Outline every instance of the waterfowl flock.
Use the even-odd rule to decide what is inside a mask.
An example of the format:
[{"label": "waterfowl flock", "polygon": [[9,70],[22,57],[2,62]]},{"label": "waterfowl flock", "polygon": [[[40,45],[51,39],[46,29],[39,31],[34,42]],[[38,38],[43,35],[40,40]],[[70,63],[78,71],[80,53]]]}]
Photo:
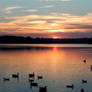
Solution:
[{"label": "waterfowl flock", "polygon": [[[34,88],[38,87],[39,88],[39,92],[47,92],[47,86],[39,86],[39,82],[35,82],[35,76],[37,79],[38,80],[42,80],[43,78],[43,76],[41,75],[36,76],[35,73],[33,72],[34,73],[29,73],[28,76],[28,80],[30,88],[34,87]],[[11,74],[11,78],[14,79],[15,79],[19,80],[20,76],[19,72],[18,72],[14,74]],[[69,84],[65,86],[67,87],[65,88],[72,89],[72,91],[75,87],[75,85],[73,84]],[[11,80],[10,77],[3,77],[3,82],[9,82]],[[81,81],[82,84],[87,84],[89,82],[87,80],[83,79]],[[85,89],[86,88],[82,88],[81,87],[80,92],[86,92]],[[90,71],[92,71],[92,65],[90,65]],[[83,60],[84,63],[87,63],[87,60]]]},{"label": "waterfowl flock", "polygon": [[[69,88],[74,89],[74,84],[70,85],[66,85],[66,88]],[[87,84],[89,82],[86,80],[81,80],[82,84]],[[83,88],[81,88],[80,92],[85,92],[85,89]],[[87,62],[86,58],[85,60],[83,60],[84,63],[88,63]],[[90,65],[90,71],[92,71],[92,65]]]},{"label": "waterfowl flock", "polygon": [[[39,87],[39,92],[47,92],[47,86],[39,86],[39,83],[37,82],[35,82],[35,77],[37,77],[38,81],[39,80],[43,79],[43,76],[39,75],[37,76],[35,76],[34,72],[29,74],[28,75],[28,81],[31,89],[32,87],[36,88],[34,87]],[[19,72],[15,73],[17,74],[11,74],[11,78],[13,78],[14,80],[14,78],[18,80],[19,80],[20,74],[19,76]],[[10,81],[10,77],[3,77],[3,82],[9,82]]]}]

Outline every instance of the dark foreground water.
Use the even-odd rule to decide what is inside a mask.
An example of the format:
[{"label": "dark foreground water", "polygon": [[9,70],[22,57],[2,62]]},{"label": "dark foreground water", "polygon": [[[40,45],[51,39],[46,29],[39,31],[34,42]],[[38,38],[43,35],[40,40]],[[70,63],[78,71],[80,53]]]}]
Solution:
[{"label": "dark foreground water", "polygon": [[[28,74],[34,72],[36,77],[35,76],[35,81],[39,83],[39,86],[45,86],[46,84],[48,91],[46,92],[80,92],[80,89],[83,88],[85,89],[85,92],[92,92],[92,71],[90,71],[90,65],[92,65],[92,46],[90,45],[63,45],[65,44],[60,45],[56,44],[58,45],[27,45],[32,48],[28,49],[11,49],[1,50],[0,48],[0,92],[39,92],[39,87],[33,88],[35,87],[31,88],[30,87],[28,80]],[[20,77],[19,80],[13,79],[11,76],[11,74],[18,72],[19,72]],[[73,90],[71,89],[67,89],[66,86],[68,84],[74,84],[74,86],[75,86]],[[3,77],[10,77],[10,81],[9,82],[5,82],[3,81]],[[38,80],[37,77],[38,75],[42,75],[43,77],[43,79],[42,80]],[[83,80],[83,79],[88,81],[88,83],[86,84],[82,84],[81,80]],[[87,60],[87,63],[85,63],[81,62],[85,59]],[[14,48],[16,48],[16,45],[13,45]],[[26,46],[24,45],[23,45],[24,47]]]}]

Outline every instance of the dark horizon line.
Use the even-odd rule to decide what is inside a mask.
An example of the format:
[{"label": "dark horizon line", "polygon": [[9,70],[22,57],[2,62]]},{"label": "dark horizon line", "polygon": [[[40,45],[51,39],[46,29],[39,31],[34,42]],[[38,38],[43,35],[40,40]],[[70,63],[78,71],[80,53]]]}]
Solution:
[{"label": "dark horizon line", "polygon": [[37,37],[27,36],[19,35],[21,36],[17,35],[0,35],[0,37],[21,37],[26,38],[39,39],[91,39],[92,37],[79,37],[73,38],[75,37],[71,38],[73,37],[63,38],[57,38],[47,37],[49,38],[43,37]]},{"label": "dark horizon line", "polygon": [[59,44],[64,43],[71,44],[69,43],[74,44],[92,44],[92,38],[65,38],[61,39],[63,38],[60,39],[56,38],[58,39],[48,38],[34,38],[27,36],[28,37],[18,36],[11,36],[7,35],[9,36],[5,35],[7,36],[0,36],[0,44],[9,44],[7,43],[12,44],[51,44],[55,43]]}]

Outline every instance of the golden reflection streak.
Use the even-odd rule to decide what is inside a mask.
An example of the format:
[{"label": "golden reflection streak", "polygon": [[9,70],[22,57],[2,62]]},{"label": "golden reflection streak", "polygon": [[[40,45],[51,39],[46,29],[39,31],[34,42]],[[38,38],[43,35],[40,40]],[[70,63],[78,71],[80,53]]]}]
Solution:
[{"label": "golden reflection streak", "polygon": [[[7,51],[3,52],[3,51],[1,52],[0,50],[0,66],[1,64],[0,68],[3,64],[3,68],[4,66],[6,70],[7,68],[7,71],[12,72],[18,70],[16,71],[21,71],[22,73],[25,72],[30,73],[28,72],[33,72],[33,71],[37,73],[43,72],[41,73],[47,73],[51,75],[51,76],[55,78],[55,77],[59,77],[62,76],[62,77],[67,79],[72,78],[72,75],[76,77],[76,74],[80,73],[76,71],[81,71],[80,68],[83,69],[84,67],[81,62],[81,57],[79,56],[83,56],[86,57],[86,54],[81,53],[80,54],[78,50],[69,49],[59,48],[54,45],[54,47],[50,47],[46,48],[47,47],[41,48],[40,47],[38,48],[28,50],[18,51]],[[74,75],[69,72],[75,72],[75,75]]]}]

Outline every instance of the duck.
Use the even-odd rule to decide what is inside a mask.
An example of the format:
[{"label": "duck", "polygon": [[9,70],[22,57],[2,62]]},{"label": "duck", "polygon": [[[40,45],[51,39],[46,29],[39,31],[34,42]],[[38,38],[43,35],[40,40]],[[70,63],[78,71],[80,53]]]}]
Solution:
[{"label": "duck", "polygon": [[10,78],[3,78],[3,81],[10,81]]},{"label": "duck", "polygon": [[67,88],[71,88],[74,89],[74,85],[73,84],[71,85],[66,85]]},{"label": "duck", "polygon": [[29,74],[29,78],[34,78],[35,76],[34,72],[31,74]]},{"label": "duck", "polygon": [[85,92],[83,88],[82,88],[80,92]]},{"label": "duck", "polygon": [[43,87],[39,87],[39,92],[47,92],[47,86]]},{"label": "duck", "polygon": [[92,72],[92,65],[90,65],[90,69]]},{"label": "duck", "polygon": [[84,63],[88,62],[85,60],[87,59],[83,60]]},{"label": "duck", "polygon": [[18,81],[19,79],[19,72],[15,73],[17,74],[12,74],[12,78],[17,78]]},{"label": "duck", "polygon": [[16,73],[18,74],[12,74],[12,78],[19,78],[19,72]]},{"label": "duck", "polygon": [[38,76],[38,80],[41,79],[43,79],[43,76]]},{"label": "duck", "polygon": [[87,80],[82,80],[82,83],[87,83]]}]

